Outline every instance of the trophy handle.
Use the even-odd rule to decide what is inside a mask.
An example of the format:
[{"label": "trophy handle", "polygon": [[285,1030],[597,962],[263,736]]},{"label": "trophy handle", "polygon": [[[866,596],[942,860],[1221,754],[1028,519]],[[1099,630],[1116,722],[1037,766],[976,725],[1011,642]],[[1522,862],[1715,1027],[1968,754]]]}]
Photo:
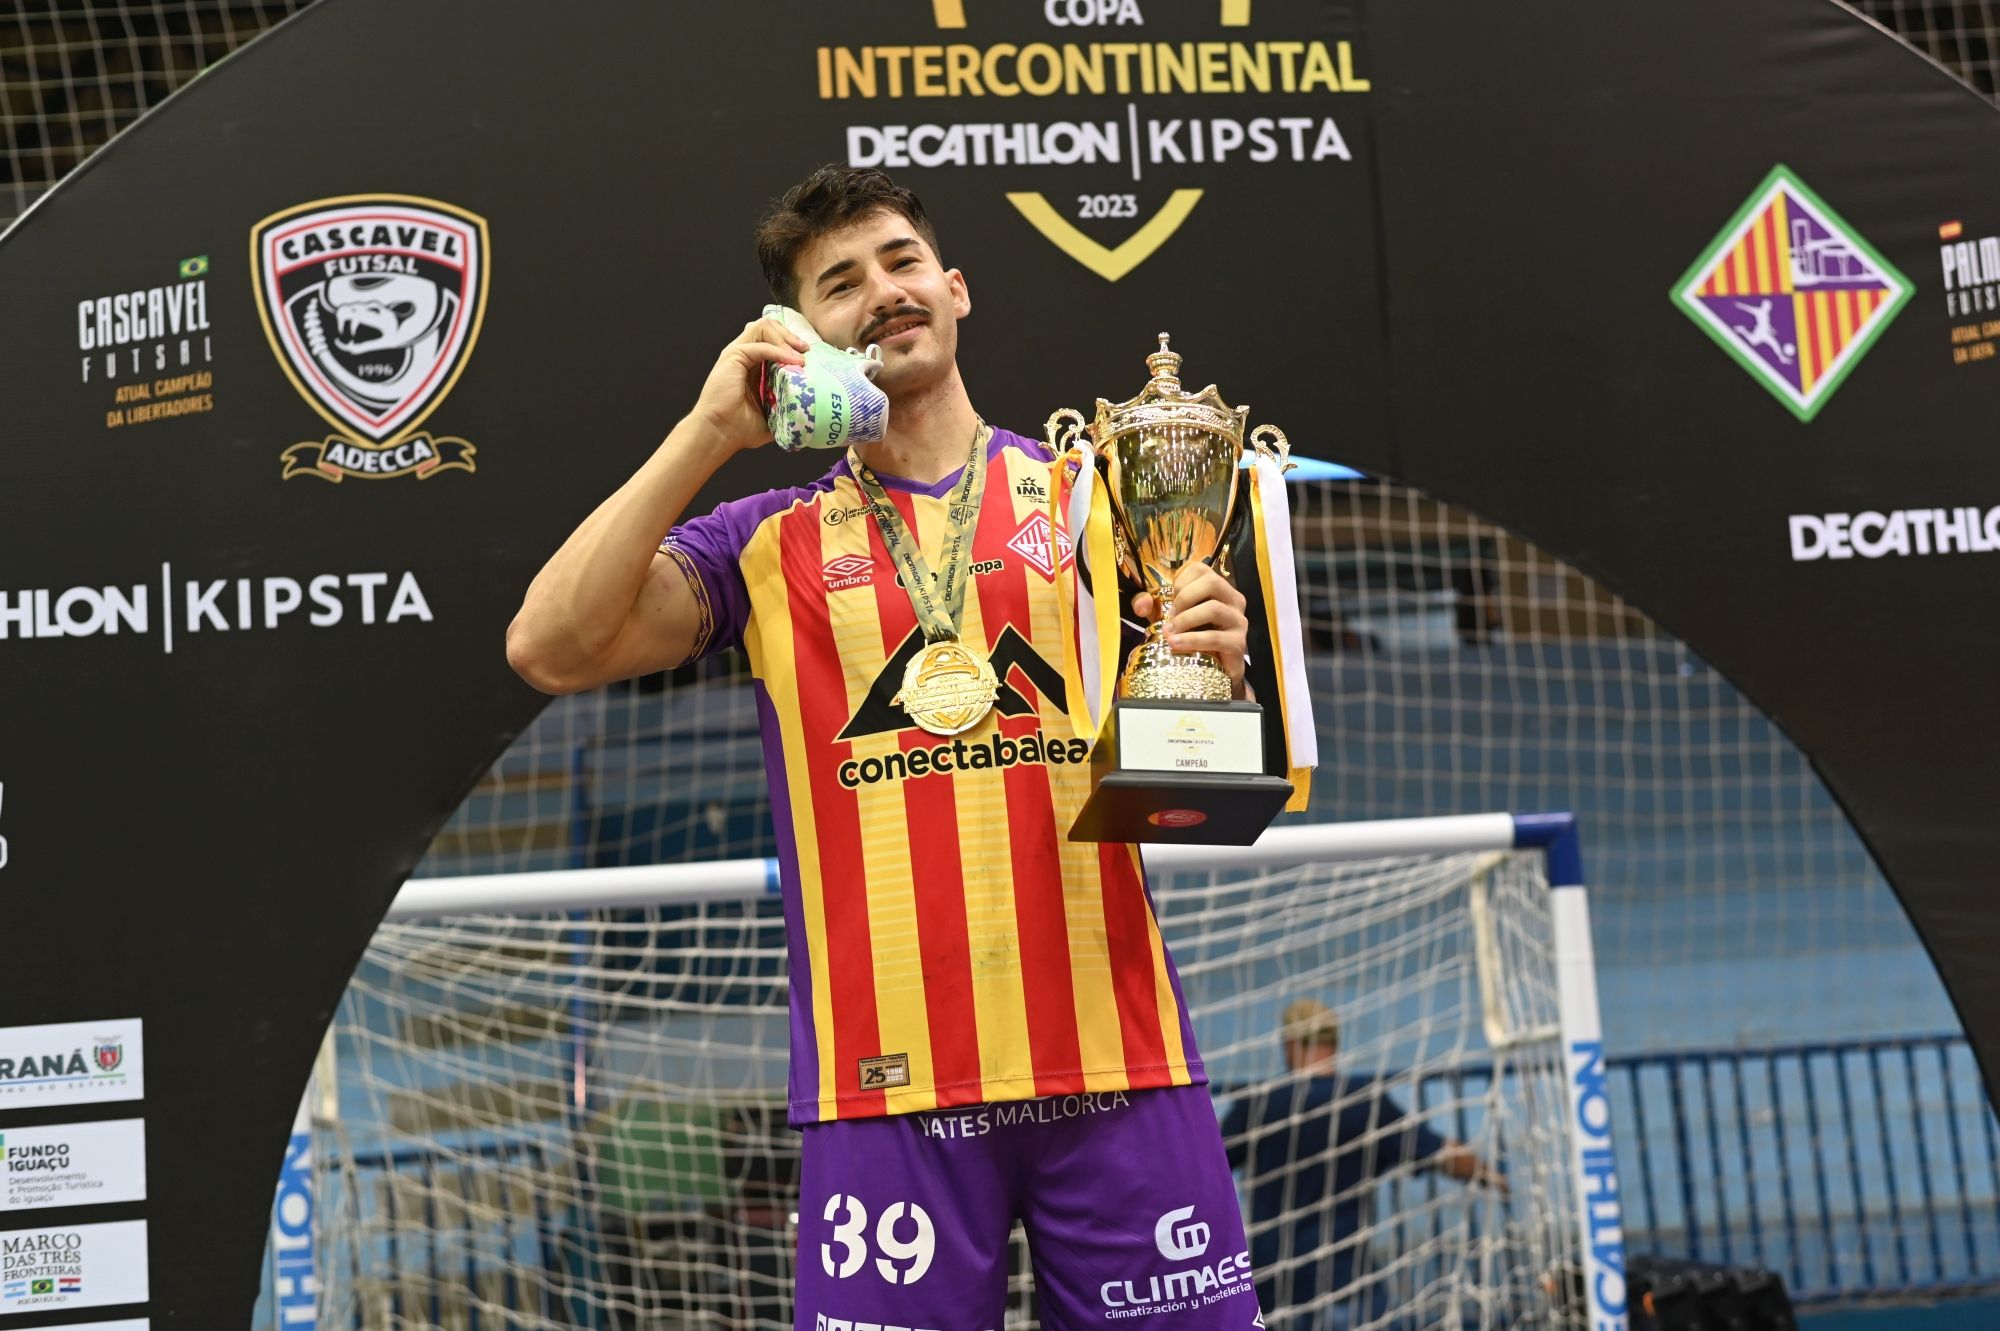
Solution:
[{"label": "trophy handle", "polygon": [[1298,464],[1289,459],[1290,447],[1288,438],[1283,431],[1274,425],[1263,424],[1252,430],[1249,436],[1249,442],[1260,455],[1271,458],[1279,464],[1280,474],[1296,469]]},{"label": "trophy handle", "polygon": [[[1088,421],[1081,412],[1073,408],[1060,408],[1045,421],[1045,440],[1060,458],[1079,443],[1080,439],[1086,453],[1091,452],[1088,430]],[[1058,430],[1058,422],[1066,422],[1065,428]]]}]

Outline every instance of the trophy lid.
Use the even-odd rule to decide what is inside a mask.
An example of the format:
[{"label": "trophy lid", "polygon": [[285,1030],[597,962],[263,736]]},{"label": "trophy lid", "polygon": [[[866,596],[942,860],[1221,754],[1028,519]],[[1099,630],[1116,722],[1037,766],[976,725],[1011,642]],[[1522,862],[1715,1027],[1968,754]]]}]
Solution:
[{"label": "trophy lid", "polygon": [[1230,407],[1212,383],[1195,394],[1185,391],[1178,375],[1184,358],[1170,348],[1170,334],[1163,331],[1158,335],[1159,347],[1145,358],[1151,379],[1137,396],[1116,404],[1099,397],[1091,433],[1096,445],[1103,448],[1120,436],[1169,424],[1179,424],[1225,437],[1239,448],[1243,445],[1248,406]]}]

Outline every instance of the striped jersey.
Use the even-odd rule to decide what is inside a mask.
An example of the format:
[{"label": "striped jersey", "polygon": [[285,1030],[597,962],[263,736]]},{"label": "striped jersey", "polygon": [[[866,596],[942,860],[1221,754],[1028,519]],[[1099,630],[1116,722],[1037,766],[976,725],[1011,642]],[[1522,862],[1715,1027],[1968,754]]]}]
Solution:
[{"label": "striped jersey", "polygon": [[[1067,832],[1090,789],[1086,742],[1069,725],[1064,671],[1064,580],[1075,575],[1062,503],[1052,530],[1049,486],[1062,482],[1045,446],[997,429],[972,552],[972,579],[959,625],[962,639],[984,645],[1001,685],[994,711],[969,731],[947,739],[917,728],[892,701],[924,636],[846,458],[814,484],[735,500],[675,528],[663,543],[703,607],[696,656],[739,644],[752,666],[779,849],[791,979],[790,1119],[797,1124],[1045,1096],[1204,1083],[1175,968],[1165,950],[1134,845],[1069,842]],[[952,476],[930,486],[878,476],[929,561],[942,549]]]}]

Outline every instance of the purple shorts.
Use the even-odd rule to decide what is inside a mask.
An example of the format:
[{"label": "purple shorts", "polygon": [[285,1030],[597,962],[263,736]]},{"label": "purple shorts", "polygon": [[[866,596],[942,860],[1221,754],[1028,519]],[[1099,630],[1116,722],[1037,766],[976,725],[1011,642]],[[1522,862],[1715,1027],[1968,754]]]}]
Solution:
[{"label": "purple shorts", "polygon": [[1053,1331],[1114,1327],[1234,1330],[1262,1327],[1236,1192],[1207,1088],[1197,1086],[1050,1098],[810,1125],[803,1130],[795,1329],[806,1331],[999,1331],[1003,1321],[1011,1226],[1019,1218],[1027,1234],[1044,1326]]}]

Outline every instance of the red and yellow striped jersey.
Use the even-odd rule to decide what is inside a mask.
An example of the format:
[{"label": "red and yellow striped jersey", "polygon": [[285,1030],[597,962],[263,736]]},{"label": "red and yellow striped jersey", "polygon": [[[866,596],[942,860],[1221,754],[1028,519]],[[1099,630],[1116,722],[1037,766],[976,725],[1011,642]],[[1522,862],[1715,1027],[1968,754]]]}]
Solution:
[{"label": "red and yellow striped jersey", "polygon": [[[995,710],[969,732],[946,740],[915,727],[891,701],[922,638],[913,609],[845,459],[814,485],[737,500],[675,528],[664,543],[705,608],[700,654],[740,643],[752,664],[777,827],[791,975],[790,1117],[797,1124],[1051,1095],[1203,1083],[1176,971],[1163,946],[1135,846],[1070,842],[1065,835],[1089,790],[1086,742],[1071,732],[1062,667],[1066,619],[1057,580],[1075,576],[1064,519],[1051,531],[1049,487],[1061,481],[1045,447],[997,429],[972,554],[974,575],[959,628],[965,640],[984,644],[1002,685]],[[951,477],[931,487],[882,477],[883,484],[927,556],[941,549]]]}]

